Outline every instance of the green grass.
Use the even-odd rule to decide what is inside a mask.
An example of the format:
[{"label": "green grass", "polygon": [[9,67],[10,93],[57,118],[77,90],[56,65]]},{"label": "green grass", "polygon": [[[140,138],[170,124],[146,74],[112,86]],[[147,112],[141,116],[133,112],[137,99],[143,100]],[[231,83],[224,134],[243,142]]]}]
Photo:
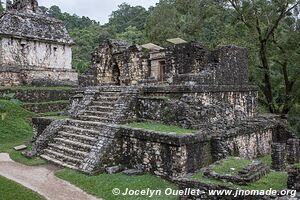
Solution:
[{"label": "green grass", "polygon": [[9,101],[4,100],[0,100],[0,104],[3,105],[7,108],[8,112],[7,116],[4,121],[0,120],[0,152],[9,153],[12,159],[17,162],[28,165],[32,166],[33,165],[39,165],[47,163],[39,158],[32,159],[28,159],[22,156],[20,152],[13,150],[13,147],[29,142],[33,134],[32,128],[29,122],[31,117],[33,116],[33,113],[27,111],[20,106]]},{"label": "green grass", "polygon": [[3,200],[43,200],[46,198],[44,198],[38,194],[24,187],[19,184],[0,176],[0,199]]},{"label": "green grass", "polygon": [[300,169],[300,163],[296,163],[298,164],[294,164],[293,167],[297,169]]},{"label": "green grass", "polygon": [[22,153],[14,150],[10,150],[6,152],[10,153],[9,154],[11,159],[19,163],[29,166],[35,166],[47,164],[47,161],[44,160],[38,157],[32,159],[28,159],[21,154]]},{"label": "green grass", "polygon": [[106,174],[102,174],[95,176],[91,176],[85,175],[75,171],[68,169],[64,169],[56,172],[56,176],[65,180],[77,186],[92,195],[109,200],[124,200],[122,199],[131,200],[140,200],[149,199],[166,200],[179,199],[175,196],[157,196],[150,198],[143,196],[139,196],[135,197],[131,196],[114,196],[111,191],[115,188],[119,188],[123,193],[126,188],[133,189],[148,189],[146,188],[154,189],[158,189],[163,190],[167,188],[171,188],[176,189],[174,185],[158,177],[149,175],[137,176],[128,176],[121,174],[116,174],[110,175]]},{"label": "green grass", "polygon": [[271,188],[275,190],[282,190],[287,188],[287,181],[288,177],[287,173],[283,172],[279,172],[271,171],[270,173],[263,177],[259,180],[253,183],[251,183],[247,186],[246,186],[241,187],[245,189],[256,190],[267,190]]},{"label": "green grass", "polygon": [[[225,182],[227,181],[217,180],[212,178],[208,178],[203,175],[203,172],[199,172],[193,175],[192,178],[193,179],[200,181],[204,183],[211,184],[227,186],[231,186],[233,188],[237,188],[253,190],[267,190],[271,188],[275,190],[282,190],[287,188],[287,180],[288,176],[286,172],[281,172],[271,171],[270,173],[263,177],[259,180],[246,186],[243,186],[231,183]],[[219,173],[225,173],[229,172],[228,167],[232,168],[231,167],[235,166],[237,169],[240,168],[247,163],[247,160],[236,160],[234,164],[234,160],[232,160],[228,162],[224,162],[225,164],[223,169],[219,166],[218,168],[213,170]],[[270,155],[260,158],[260,160],[266,164],[270,164]],[[250,163],[252,162],[248,160],[249,164]],[[239,163],[244,163],[242,164]]]},{"label": "green grass", "polygon": [[33,133],[32,128],[29,123],[30,117],[34,114],[32,113],[27,111],[20,106],[9,101],[4,100],[0,100],[0,104],[5,105],[8,111],[7,116],[4,121],[0,120],[0,152],[2,152],[12,148],[17,145],[19,145],[23,143],[30,138],[31,138],[32,134]]},{"label": "green grass", "polygon": [[220,161],[220,164],[218,164],[213,167],[213,171],[214,171],[219,174],[228,175],[234,175],[238,173],[238,171],[242,170],[245,167],[250,164],[251,164],[251,161],[244,159],[238,159],[231,157],[225,160]]},{"label": "green grass", "polygon": [[61,91],[70,90],[74,88],[66,86],[50,87],[44,87],[40,86],[42,87],[26,86],[21,86],[19,87],[0,87],[0,90],[6,90],[15,91],[22,90],[27,91],[25,90],[30,91],[43,91],[48,90],[53,91],[57,91],[57,90]]},{"label": "green grass", "polygon": [[260,160],[261,161],[270,167],[272,166],[272,159],[271,155],[267,155],[267,156],[262,157],[257,160]]},{"label": "green grass", "polygon": [[196,131],[197,130],[186,129],[176,126],[171,125],[167,125],[159,123],[151,122],[137,122],[133,123],[127,124],[124,126],[132,128],[137,128],[154,131],[166,133],[171,133],[171,132],[179,134],[195,133]]}]

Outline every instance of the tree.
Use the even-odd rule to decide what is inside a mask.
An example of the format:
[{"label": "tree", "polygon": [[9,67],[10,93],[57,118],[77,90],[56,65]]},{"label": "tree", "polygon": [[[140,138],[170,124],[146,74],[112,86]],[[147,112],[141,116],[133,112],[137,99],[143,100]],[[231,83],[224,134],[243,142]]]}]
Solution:
[{"label": "tree", "polygon": [[289,18],[292,11],[299,5],[299,1],[291,0],[272,1],[264,0],[229,0],[231,8],[234,9],[236,18],[243,23],[248,30],[259,50],[258,54],[259,56],[260,64],[258,65],[259,69],[262,74],[262,80],[259,84],[261,90],[266,100],[267,107],[271,113],[276,113],[287,114],[291,108],[290,96],[296,81],[288,72],[288,63],[285,57],[281,57],[277,56],[276,61],[281,67],[281,72],[284,79],[285,91],[285,96],[283,102],[276,102],[280,105],[276,105],[274,98],[274,88],[272,84],[272,68],[271,57],[270,55],[272,47],[276,47],[283,55],[287,53],[279,37],[275,37],[281,33],[282,33],[281,26],[285,19]]},{"label": "tree", "polygon": [[124,3],[118,6],[118,10],[112,12],[111,16],[110,14],[109,22],[106,26],[110,28],[114,33],[121,33],[126,31],[126,28],[131,27],[129,26],[135,27],[140,31],[144,30],[144,26],[147,16],[148,18],[149,13],[144,7],[140,6],[131,6],[126,3]]},{"label": "tree", "polygon": [[3,5],[2,1],[0,0],[0,14],[1,16],[4,12],[5,11]]},{"label": "tree", "polygon": [[116,36],[117,39],[124,40],[134,43],[139,44],[143,44],[145,41],[145,36],[143,32],[138,30],[136,27],[130,26],[126,28],[125,32],[121,33],[118,33]]},{"label": "tree", "polygon": [[146,34],[149,40],[164,45],[167,38],[181,37],[187,40],[195,40],[200,41],[206,45],[212,47],[217,46],[221,37],[222,37],[226,24],[228,24],[230,15],[225,8],[224,10],[223,4],[215,0],[190,0],[188,4],[185,0],[161,0],[156,7],[152,9],[151,13],[146,22]]}]

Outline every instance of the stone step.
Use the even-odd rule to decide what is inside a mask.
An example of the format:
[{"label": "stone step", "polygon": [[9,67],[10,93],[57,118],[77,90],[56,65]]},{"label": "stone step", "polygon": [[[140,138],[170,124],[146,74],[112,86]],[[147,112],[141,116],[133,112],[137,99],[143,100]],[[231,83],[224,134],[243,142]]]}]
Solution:
[{"label": "stone step", "polygon": [[76,170],[78,170],[78,167],[74,165],[68,164],[59,160],[48,155],[42,154],[44,155],[39,156],[42,158],[50,162],[59,166],[60,166]]},{"label": "stone step", "polygon": [[113,113],[109,112],[92,111],[88,111],[90,110],[86,111],[85,111],[84,115],[93,116],[108,118],[111,118],[113,115]]},{"label": "stone step", "polygon": [[110,101],[92,101],[92,104],[90,105],[95,106],[110,107],[114,107],[115,103],[116,102]]},{"label": "stone step", "polygon": [[68,139],[62,138],[54,138],[55,144],[62,146],[66,146],[64,147],[80,150],[78,151],[90,152],[90,150],[91,150],[93,146],[79,142],[73,141]]},{"label": "stone step", "polygon": [[118,97],[120,94],[120,92],[101,92],[99,95],[99,96],[104,97]]},{"label": "stone step", "polygon": [[[83,128],[81,128],[77,126],[69,126],[65,125],[64,127],[63,125],[62,131],[74,134],[83,135],[91,137],[98,137],[98,136],[100,132],[96,130],[89,129]],[[90,128],[89,126],[88,128]]]},{"label": "stone step", "polygon": [[82,115],[78,116],[78,119],[88,121],[100,122],[105,123],[113,123],[113,119],[111,118],[100,117],[92,116],[85,115]]},{"label": "stone step", "polygon": [[100,96],[96,97],[96,101],[100,101],[101,102],[105,101],[112,102],[116,102],[117,101],[119,97],[117,96],[106,96],[98,95]]},{"label": "stone step", "polygon": [[68,122],[68,126],[72,126],[73,128],[75,127],[83,129],[88,129],[92,131],[98,131],[102,130],[103,126],[104,127],[108,125],[102,122],[86,121],[81,120],[69,119]]},{"label": "stone step", "polygon": [[71,156],[66,155],[63,153],[56,152],[55,150],[47,149],[45,149],[44,154],[56,159],[65,163],[76,166],[77,165],[79,165],[82,161],[82,159],[78,159]]},{"label": "stone step", "polygon": [[97,140],[97,138],[93,137],[86,136],[82,135],[69,133],[67,132],[59,131],[57,137],[62,138],[64,138],[75,142],[79,142],[84,144],[93,145],[94,145],[94,144]]},{"label": "stone step", "polygon": [[79,159],[84,159],[88,154],[88,152],[80,151],[79,151],[76,149],[70,148],[56,144],[50,143],[52,144],[48,144],[48,149],[53,150],[60,153],[64,153],[66,155]]},{"label": "stone step", "polygon": [[92,111],[107,112],[111,112],[112,114],[113,110],[113,107],[109,106],[89,106],[88,109],[88,111]]}]

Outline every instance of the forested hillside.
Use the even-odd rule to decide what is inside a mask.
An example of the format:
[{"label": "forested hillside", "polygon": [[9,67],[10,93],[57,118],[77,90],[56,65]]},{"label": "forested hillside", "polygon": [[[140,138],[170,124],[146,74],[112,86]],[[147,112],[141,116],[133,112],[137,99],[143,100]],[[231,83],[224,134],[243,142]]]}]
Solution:
[{"label": "forested hillside", "polygon": [[90,55],[93,49],[106,38],[122,39],[137,43],[153,42],[162,45],[166,45],[166,38],[180,37],[188,41],[195,40],[199,41],[210,47],[215,47],[227,44],[239,45],[249,49],[251,81],[260,87],[260,100],[262,112],[267,111],[289,117],[289,121],[294,130],[300,131],[300,83],[299,79],[300,69],[300,20],[299,15],[300,5],[299,0],[277,0],[271,1],[265,0],[161,0],[158,4],[148,9],[138,6],[131,6],[125,3],[121,4],[118,9],[112,13],[107,24],[101,25],[97,22],[86,17],[81,17],[62,12],[56,5],[49,8],[41,7],[44,13],[64,21],[71,35],[75,41],[73,65],[79,72],[83,72],[90,64]]}]

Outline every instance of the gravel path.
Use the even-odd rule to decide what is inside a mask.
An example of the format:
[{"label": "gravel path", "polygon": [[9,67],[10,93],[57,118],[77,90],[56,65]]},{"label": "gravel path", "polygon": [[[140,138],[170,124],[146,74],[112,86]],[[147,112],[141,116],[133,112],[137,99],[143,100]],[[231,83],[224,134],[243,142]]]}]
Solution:
[{"label": "gravel path", "polygon": [[80,189],[69,183],[61,179],[57,178],[54,174],[57,169],[55,166],[49,165],[40,166],[32,167],[27,166],[17,163],[10,159],[9,154],[0,153],[0,175],[16,182],[38,193],[44,197],[49,200],[101,200],[86,193]]}]

